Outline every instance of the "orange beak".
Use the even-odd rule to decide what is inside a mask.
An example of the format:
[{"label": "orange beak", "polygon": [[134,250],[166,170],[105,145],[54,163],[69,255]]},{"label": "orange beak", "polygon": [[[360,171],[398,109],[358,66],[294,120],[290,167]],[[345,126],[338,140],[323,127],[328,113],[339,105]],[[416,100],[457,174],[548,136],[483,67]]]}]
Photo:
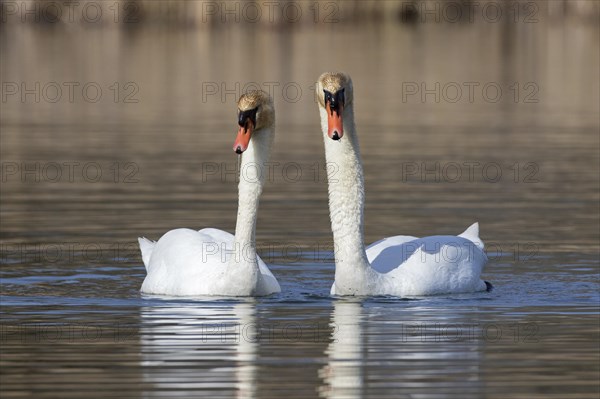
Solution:
[{"label": "orange beak", "polygon": [[329,102],[326,105],[326,109],[328,116],[328,135],[331,139],[336,140],[340,140],[343,136],[343,105],[341,104],[338,105],[335,110],[331,110]]},{"label": "orange beak", "polygon": [[248,118],[243,126],[239,127],[238,133],[233,146],[233,150],[238,154],[243,153],[248,147],[254,127],[252,120]]}]

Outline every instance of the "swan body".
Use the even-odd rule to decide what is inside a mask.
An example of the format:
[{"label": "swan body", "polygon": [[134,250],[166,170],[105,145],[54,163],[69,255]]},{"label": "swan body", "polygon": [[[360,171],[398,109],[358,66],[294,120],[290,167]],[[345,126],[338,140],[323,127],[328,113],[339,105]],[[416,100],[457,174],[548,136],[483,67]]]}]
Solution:
[{"label": "swan body", "polygon": [[198,231],[182,228],[169,231],[156,242],[143,238],[138,239],[147,275],[141,287],[142,293],[176,296],[201,296],[205,295],[226,296],[261,296],[281,292],[280,287],[276,279],[265,264],[256,253],[255,230],[259,199],[264,181],[265,173],[263,169],[268,160],[273,137],[274,112],[272,101],[266,93],[261,91],[255,91],[243,95],[238,102],[240,128],[234,149],[239,153],[243,152],[241,166],[245,172],[239,183],[239,201],[235,236],[219,229],[208,228]]},{"label": "swan body", "polygon": [[263,296],[281,291],[279,284],[265,263],[256,255],[258,270],[253,272],[251,267],[244,271],[238,270],[239,263],[230,270],[229,264],[235,254],[235,236],[220,229],[208,228],[197,231],[184,228],[170,230],[156,242],[143,238],[138,238],[142,255],[148,274],[140,290],[144,293],[177,296],[217,295],[222,296]]},{"label": "swan body", "polygon": [[331,295],[379,295],[414,296],[484,291],[492,286],[479,278],[487,260],[483,243],[479,237],[479,227],[477,222],[458,236],[435,236],[420,238],[405,236],[397,236],[383,239],[365,248],[363,228],[364,222],[364,180],[357,135],[354,121],[352,81],[349,76],[342,73],[325,73],[318,79],[317,92],[327,162],[337,165],[337,172],[328,182],[330,215],[335,247],[335,259],[336,263],[335,280],[331,290]]},{"label": "swan body", "polygon": [[[432,236],[421,238],[406,236],[396,236],[383,239],[372,244],[366,248],[366,255],[373,272],[367,288],[371,295],[415,296],[482,291],[488,290],[488,285],[479,278],[487,260],[483,248],[483,244],[477,235],[469,234],[478,230],[477,222],[459,236]],[[331,291],[331,295],[344,295],[337,292],[335,282]]]}]

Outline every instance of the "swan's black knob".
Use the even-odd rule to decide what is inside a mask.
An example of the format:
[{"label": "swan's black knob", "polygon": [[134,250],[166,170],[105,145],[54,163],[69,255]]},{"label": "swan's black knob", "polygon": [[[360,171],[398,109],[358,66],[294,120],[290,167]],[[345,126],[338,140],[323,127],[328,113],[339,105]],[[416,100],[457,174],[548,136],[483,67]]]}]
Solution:
[{"label": "swan's black knob", "polygon": [[332,138],[334,140],[339,140],[340,138],[337,131],[334,131]]},{"label": "swan's black knob", "polygon": [[238,154],[242,154],[243,150],[242,152],[241,146],[237,146],[236,150],[234,151]]}]

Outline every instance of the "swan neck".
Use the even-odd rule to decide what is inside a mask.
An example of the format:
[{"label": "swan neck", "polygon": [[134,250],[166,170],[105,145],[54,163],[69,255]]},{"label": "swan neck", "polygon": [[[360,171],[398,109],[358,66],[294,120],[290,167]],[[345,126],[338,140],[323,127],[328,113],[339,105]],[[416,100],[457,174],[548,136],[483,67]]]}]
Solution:
[{"label": "swan neck", "polygon": [[348,290],[352,291],[358,286],[362,286],[366,284],[370,267],[367,259],[364,241],[363,225],[364,221],[364,178],[357,135],[354,120],[353,104],[349,104],[344,110],[343,119],[344,134],[341,140],[335,141],[327,136],[327,112],[320,106],[322,128],[325,145],[326,158],[329,170],[328,177],[330,215],[334,241],[336,264],[336,287],[344,286]]},{"label": "swan neck", "polygon": [[246,264],[257,267],[255,235],[259,201],[266,175],[265,170],[272,143],[272,132],[265,129],[255,131],[247,149],[241,156],[238,190],[238,209],[235,236],[234,256],[229,263]]}]

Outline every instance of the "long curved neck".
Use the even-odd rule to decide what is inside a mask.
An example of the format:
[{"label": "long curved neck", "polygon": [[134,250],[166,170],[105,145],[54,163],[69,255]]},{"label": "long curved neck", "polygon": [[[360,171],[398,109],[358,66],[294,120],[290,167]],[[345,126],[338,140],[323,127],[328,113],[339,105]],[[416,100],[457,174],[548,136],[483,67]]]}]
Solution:
[{"label": "long curved neck", "polygon": [[230,260],[230,265],[245,266],[258,270],[256,251],[255,234],[259,200],[266,174],[265,168],[268,161],[273,138],[272,130],[263,129],[259,131],[255,131],[247,149],[243,154],[241,158],[240,173],[238,189],[238,209],[235,236],[234,255]]},{"label": "long curved neck", "polygon": [[354,121],[353,105],[349,104],[344,110],[343,115],[344,134],[341,140],[335,141],[327,136],[327,111],[320,106],[321,122],[325,146],[326,159],[328,167],[329,204],[331,223],[334,239],[336,266],[335,278],[336,294],[358,294],[365,292],[371,269],[365,252],[363,227],[364,217],[364,179],[357,134]]}]

